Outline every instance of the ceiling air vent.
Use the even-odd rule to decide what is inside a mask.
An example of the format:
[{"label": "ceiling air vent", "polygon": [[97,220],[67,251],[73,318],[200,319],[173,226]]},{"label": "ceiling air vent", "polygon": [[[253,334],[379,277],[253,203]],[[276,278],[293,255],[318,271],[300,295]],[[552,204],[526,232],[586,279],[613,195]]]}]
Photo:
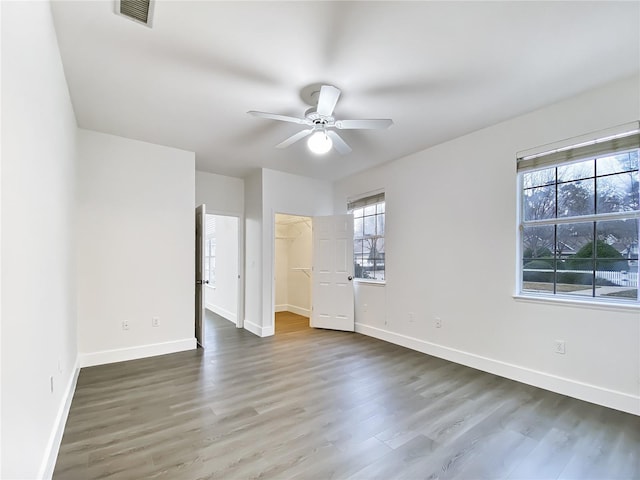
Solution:
[{"label": "ceiling air vent", "polygon": [[151,27],[152,20],[153,6],[154,0],[116,0],[116,13],[130,19],[147,26]]}]

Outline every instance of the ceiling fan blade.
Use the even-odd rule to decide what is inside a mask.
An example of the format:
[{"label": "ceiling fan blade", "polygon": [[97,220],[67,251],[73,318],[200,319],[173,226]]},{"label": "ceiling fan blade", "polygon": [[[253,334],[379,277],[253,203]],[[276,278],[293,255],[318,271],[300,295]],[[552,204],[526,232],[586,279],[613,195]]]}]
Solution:
[{"label": "ceiling fan blade", "polygon": [[288,138],[282,142],[277,145],[276,144],[276,148],[282,149],[287,147],[294,143],[311,134],[315,129],[308,129],[299,132]]},{"label": "ceiling fan blade", "polygon": [[349,146],[335,131],[331,130],[327,130],[326,132],[329,137],[333,142],[333,146],[340,154],[344,155],[349,153],[353,150]]},{"label": "ceiling fan blade", "polygon": [[335,122],[335,127],[339,129],[385,129],[390,127],[394,122],[390,119],[363,119],[361,120],[339,120]]},{"label": "ceiling fan blade", "polygon": [[288,122],[306,125],[310,125],[311,123],[310,121],[304,118],[293,117],[289,116],[270,113],[255,111],[248,111],[247,113],[253,116],[258,117]]},{"label": "ceiling fan blade", "polygon": [[316,112],[320,115],[327,116],[331,116],[333,112],[341,92],[338,88],[332,86],[326,85],[322,85],[320,92]]}]

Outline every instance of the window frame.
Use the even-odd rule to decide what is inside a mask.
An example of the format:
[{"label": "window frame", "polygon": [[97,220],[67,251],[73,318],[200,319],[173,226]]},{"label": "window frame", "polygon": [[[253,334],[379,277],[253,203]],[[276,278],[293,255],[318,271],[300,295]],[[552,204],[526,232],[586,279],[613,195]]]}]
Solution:
[{"label": "window frame", "polygon": [[[598,222],[635,219],[640,224],[640,206],[634,210],[600,213],[595,210],[590,214],[569,216],[558,216],[558,206],[554,204],[554,215],[549,218],[525,220],[525,191],[524,178],[527,173],[551,169],[555,169],[553,182],[546,183],[554,188],[555,202],[558,202],[558,186],[567,183],[558,177],[558,168],[567,165],[591,161],[595,163],[593,173],[584,179],[593,180],[593,191],[595,206],[598,198],[598,178],[606,178],[596,170],[597,159],[637,151],[640,158],[640,142],[638,138],[639,127],[638,122],[617,127],[619,135],[612,135],[589,141],[584,141],[584,137],[570,144],[570,140],[563,142],[568,146],[562,146],[556,149],[540,147],[541,153],[530,155],[518,155],[517,182],[517,204],[516,293],[513,298],[526,300],[567,303],[627,309],[640,309],[640,290],[634,298],[628,299],[596,295],[595,277],[598,267],[596,262],[598,258],[594,247],[598,245]],[[582,223],[593,223],[593,233],[590,241],[593,246],[592,295],[573,295],[557,291],[558,279],[558,226],[567,225],[575,225]],[[549,292],[524,289],[524,279],[525,227],[553,226],[553,278],[552,282],[553,290]],[[624,142],[629,143],[628,137],[635,137],[635,144],[631,147],[616,149],[599,147],[597,143],[609,141],[609,145],[616,145],[609,140],[619,138],[624,137]],[[626,172],[637,175],[636,179],[640,182],[640,172],[634,169]],[[640,261],[636,258],[632,258],[636,263],[636,273],[640,274]],[[527,161],[527,166],[520,167],[521,160]],[[640,289],[638,284],[635,289]]]},{"label": "window frame", "polygon": [[[363,237],[356,237],[356,230],[354,229],[352,241],[355,247],[355,242],[359,239],[363,240],[373,238],[376,240],[382,239],[385,246],[383,251],[384,259],[383,279],[369,278],[365,278],[356,276],[356,252],[354,247],[353,263],[354,265],[354,273],[353,277],[354,283],[363,284],[368,284],[385,285],[387,280],[386,267],[386,196],[384,190],[378,190],[347,199],[347,213],[353,215],[356,209],[376,206],[377,211],[372,215],[365,215],[375,217],[376,235],[365,235],[363,230]],[[377,231],[378,227],[378,219],[379,215],[383,217],[384,231],[383,235],[378,235]],[[384,205],[384,211],[378,213],[377,206],[380,204]],[[365,216],[363,211],[363,221]],[[356,219],[354,216],[354,224]]]}]

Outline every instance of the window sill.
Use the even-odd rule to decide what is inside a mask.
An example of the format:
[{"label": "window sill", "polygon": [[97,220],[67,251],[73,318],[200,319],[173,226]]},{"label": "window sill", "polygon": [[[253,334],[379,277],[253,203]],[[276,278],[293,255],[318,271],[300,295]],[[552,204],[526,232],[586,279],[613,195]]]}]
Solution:
[{"label": "window sill", "polygon": [[385,286],[387,281],[383,280],[376,280],[364,279],[354,278],[354,283],[359,284],[375,286]]},{"label": "window sill", "polygon": [[640,311],[640,304],[636,303],[622,303],[611,301],[596,301],[592,299],[582,299],[543,295],[535,295],[515,294],[513,297],[515,301],[529,303],[539,303],[553,305],[560,305],[573,306],[591,309],[595,309],[611,311]]}]

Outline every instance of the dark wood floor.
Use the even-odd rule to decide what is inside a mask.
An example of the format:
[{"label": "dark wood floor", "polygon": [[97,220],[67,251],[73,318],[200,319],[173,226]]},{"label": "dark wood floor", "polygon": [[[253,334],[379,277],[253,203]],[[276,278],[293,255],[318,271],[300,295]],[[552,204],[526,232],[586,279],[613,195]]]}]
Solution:
[{"label": "dark wood floor", "polygon": [[358,334],[311,329],[305,326],[263,340],[212,314],[208,317],[207,349],[82,369],[55,470],[54,479],[206,479],[347,479],[447,479],[640,479],[640,417],[614,411],[467,368]]}]

